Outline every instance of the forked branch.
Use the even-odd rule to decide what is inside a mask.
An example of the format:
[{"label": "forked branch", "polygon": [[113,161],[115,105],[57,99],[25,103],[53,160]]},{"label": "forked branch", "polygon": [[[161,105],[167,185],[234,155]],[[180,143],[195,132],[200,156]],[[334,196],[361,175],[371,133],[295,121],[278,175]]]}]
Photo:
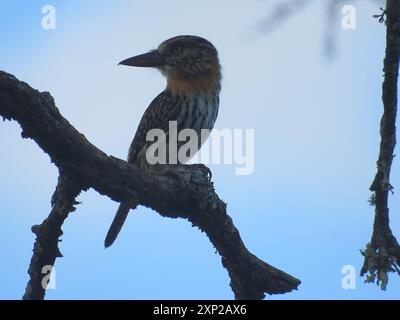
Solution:
[{"label": "forked branch", "polygon": [[[119,159],[107,155],[92,144],[63,117],[56,107],[53,99],[49,93],[41,93],[7,73],[0,71],[0,115],[7,119],[16,121],[22,126],[22,137],[33,139],[50,157],[52,161],[65,176],[61,175],[57,191],[62,191],[63,186],[67,186],[67,192],[61,192],[61,197],[55,197],[55,205],[48,219],[40,227],[34,228],[38,237],[36,244],[46,251],[41,256],[53,256],[49,259],[42,259],[35,250],[29,272],[32,278],[40,274],[44,263],[52,263],[59,254],[57,242],[60,235],[62,222],[73,208],[75,196],[81,191],[91,188],[117,202],[137,202],[156,211],[164,217],[186,219],[206,233],[212,243],[222,257],[222,262],[231,277],[231,286],[237,299],[262,299],[266,293],[270,294],[285,293],[297,288],[301,281],[259,259],[248,251],[242,241],[238,231],[226,211],[226,205],[215,192],[209,177],[209,170],[205,166],[199,165],[177,167],[182,177],[182,181],[162,175],[145,175],[137,168]],[[45,293],[34,287],[41,284],[36,279],[31,278],[25,298],[40,299]]]}]

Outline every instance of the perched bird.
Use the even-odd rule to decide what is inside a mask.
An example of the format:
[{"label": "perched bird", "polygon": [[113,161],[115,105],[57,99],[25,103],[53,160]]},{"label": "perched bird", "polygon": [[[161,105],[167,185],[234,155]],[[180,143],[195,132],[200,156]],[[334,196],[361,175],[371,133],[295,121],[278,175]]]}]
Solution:
[{"label": "perched bird", "polygon": [[[129,150],[127,162],[137,166],[147,173],[151,173],[151,168],[146,157],[146,150],[153,141],[146,141],[146,135],[150,129],[161,129],[168,134],[169,122],[176,121],[178,131],[185,129],[192,129],[200,136],[201,129],[212,129],[217,118],[219,106],[219,95],[221,88],[221,69],[216,48],[207,40],[197,36],[184,35],[174,37],[161,43],[158,48],[147,53],[132,57],[121,62],[120,65],[139,67],[150,67],[157,68],[166,77],[167,83],[165,90],[155,98],[145,112],[140,122]],[[125,221],[132,204],[121,203],[105,239],[105,248],[109,247],[115,240]],[[201,147],[202,139],[199,139],[199,148]]]}]

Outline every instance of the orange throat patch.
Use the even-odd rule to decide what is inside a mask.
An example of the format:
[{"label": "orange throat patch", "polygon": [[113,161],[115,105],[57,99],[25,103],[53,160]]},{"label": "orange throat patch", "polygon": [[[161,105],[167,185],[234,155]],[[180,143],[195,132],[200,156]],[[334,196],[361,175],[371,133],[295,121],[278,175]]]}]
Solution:
[{"label": "orange throat patch", "polygon": [[179,74],[175,74],[167,76],[167,87],[172,93],[179,94],[184,94],[190,96],[199,94],[203,93],[219,91],[220,89],[220,76],[217,74],[205,74],[192,76],[190,77]]}]

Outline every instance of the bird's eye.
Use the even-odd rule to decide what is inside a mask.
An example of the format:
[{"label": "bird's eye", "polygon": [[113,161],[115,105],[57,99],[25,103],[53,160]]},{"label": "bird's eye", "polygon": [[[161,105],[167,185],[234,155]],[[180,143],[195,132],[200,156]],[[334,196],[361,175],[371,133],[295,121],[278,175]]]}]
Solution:
[{"label": "bird's eye", "polygon": [[171,50],[173,53],[177,53],[181,52],[182,48],[182,47],[178,45],[174,45],[176,46],[173,46]]}]

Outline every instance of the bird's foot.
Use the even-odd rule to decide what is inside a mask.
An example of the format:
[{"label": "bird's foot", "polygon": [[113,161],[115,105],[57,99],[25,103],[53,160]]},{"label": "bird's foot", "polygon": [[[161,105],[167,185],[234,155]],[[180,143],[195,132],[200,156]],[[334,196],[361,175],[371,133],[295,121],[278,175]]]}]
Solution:
[{"label": "bird's foot", "polygon": [[202,172],[209,182],[212,178],[212,172],[208,167],[203,164],[193,164],[189,166],[197,170],[202,171]]}]

